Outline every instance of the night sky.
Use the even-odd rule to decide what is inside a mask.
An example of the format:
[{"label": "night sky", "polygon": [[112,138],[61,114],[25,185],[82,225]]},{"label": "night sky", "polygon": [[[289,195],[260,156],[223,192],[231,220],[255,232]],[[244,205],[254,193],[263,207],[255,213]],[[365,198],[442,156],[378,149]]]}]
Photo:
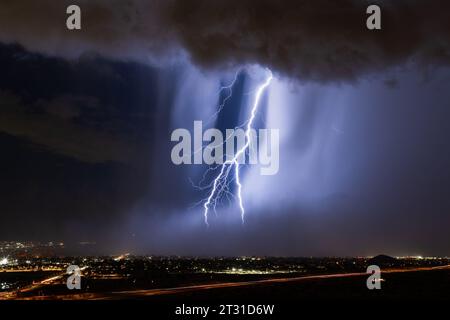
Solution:
[{"label": "night sky", "polygon": [[[116,1],[75,1],[82,8],[82,31],[67,31],[65,9],[72,1],[1,1],[0,8],[0,240],[32,240],[95,241],[105,254],[126,251],[141,253],[193,255],[345,255],[450,255],[450,28],[449,1],[373,1],[382,7],[383,30],[369,31],[365,28],[365,1],[194,0]],[[194,120],[207,120],[225,97],[220,87],[229,84],[237,73],[232,96],[213,125],[220,129],[233,128],[246,116],[251,95],[260,79],[251,71],[257,66],[270,68],[276,77],[265,94],[255,126],[280,129],[280,170],[276,176],[262,176],[252,166],[243,168],[243,194],[248,216],[243,226],[234,204],[222,206],[208,228],[204,225],[201,205],[194,206],[207,195],[190,184],[200,180],[207,166],[175,166],[171,161],[171,132],[178,127],[192,129]]]}]

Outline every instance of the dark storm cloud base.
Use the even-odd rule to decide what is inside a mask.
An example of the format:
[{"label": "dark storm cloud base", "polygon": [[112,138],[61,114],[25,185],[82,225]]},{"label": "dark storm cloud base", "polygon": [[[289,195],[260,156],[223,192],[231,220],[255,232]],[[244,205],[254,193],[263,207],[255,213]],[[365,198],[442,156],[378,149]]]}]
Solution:
[{"label": "dark storm cloud base", "polygon": [[365,1],[347,0],[336,1],[326,0],[311,1],[247,0],[210,0],[97,1],[77,1],[82,10],[83,24],[82,30],[70,31],[65,28],[66,8],[73,3],[67,0],[57,2],[50,0],[35,1],[21,0],[4,2],[0,6],[0,41],[11,43],[17,42],[32,50],[74,58],[85,52],[96,52],[108,57],[156,63],[178,59],[185,51],[194,63],[207,69],[226,69],[248,63],[255,63],[271,68],[275,73],[302,80],[324,81],[322,82],[356,80],[361,76],[387,68],[402,66],[410,62],[426,67],[450,63],[450,43],[449,2],[441,0],[391,1],[373,1],[369,4],[378,4],[382,10],[382,30],[369,31],[366,27],[366,9],[369,3]]}]

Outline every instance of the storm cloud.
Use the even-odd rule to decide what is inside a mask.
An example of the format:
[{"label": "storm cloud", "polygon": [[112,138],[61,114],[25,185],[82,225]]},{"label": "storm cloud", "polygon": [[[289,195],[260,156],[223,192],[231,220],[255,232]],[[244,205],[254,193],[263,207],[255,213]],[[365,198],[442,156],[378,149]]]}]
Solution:
[{"label": "storm cloud", "polygon": [[[380,70],[412,64],[426,68],[450,63],[450,21],[448,17],[450,6],[449,1],[361,1],[343,0],[339,1],[323,0],[314,1],[244,0],[211,1],[205,0],[140,0],[118,1],[82,0],[75,2],[82,8],[82,31],[68,31],[65,25],[66,9],[73,1],[56,1],[48,0],[36,1],[20,0],[16,1],[3,1],[0,5],[0,41],[8,43],[19,43],[29,50],[71,58],[92,52],[111,58],[159,64],[176,60],[183,55],[205,70],[228,68],[249,63],[267,66],[280,75],[304,81],[316,81],[323,82],[356,80],[360,77]],[[366,27],[366,9],[369,4],[378,4],[382,10],[382,30],[369,31]]]},{"label": "storm cloud", "polygon": [[[450,167],[449,86],[450,38],[449,1],[397,1],[167,0],[142,1],[134,0],[1,0],[0,5],[0,138],[2,177],[0,183],[0,233],[3,239],[95,241],[107,252],[134,252],[167,254],[244,255],[374,255],[380,253],[395,255],[448,255],[450,239]],[[177,128],[192,128],[193,121],[213,119],[229,91],[222,89],[234,80],[232,95],[212,125],[224,131],[244,121],[259,80],[246,64],[271,68],[275,76],[261,102],[257,126],[280,129],[280,172],[275,176],[260,176],[256,167],[242,167],[242,193],[246,209],[246,224],[242,226],[237,204],[224,202],[206,229],[201,203],[208,191],[197,187],[208,168],[200,166],[177,166],[172,163],[170,133]],[[382,8],[382,30],[369,31],[366,27],[366,6],[376,3]],[[69,31],[66,27],[66,6],[76,4],[82,8],[82,31]]]}]

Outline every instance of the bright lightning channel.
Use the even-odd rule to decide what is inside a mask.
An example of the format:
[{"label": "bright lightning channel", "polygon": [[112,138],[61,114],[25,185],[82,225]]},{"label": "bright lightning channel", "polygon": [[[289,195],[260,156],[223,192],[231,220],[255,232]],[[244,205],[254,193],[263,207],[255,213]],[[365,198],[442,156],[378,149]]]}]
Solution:
[{"label": "bright lightning channel", "polygon": [[245,210],[242,198],[242,185],[240,179],[240,166],[238,162],[239,157],[244,156],[249,147],[251,139],[250,135],[251,133],[253,123],[257,113],[261,97],[266,89],[270,84],[273,78],[272,72],[268,69],[266,69],[268,75],[264,83],[261,84],[256,91],[255,97],[251,111],[250,118],[246,121],[247,123],[245,134],[245,143],[242,148],[238,150],[232,159],[225,161],[222,165],[219,173],[214,180],[212,184],[212,188],[209,195],[204,204],[204,220],[206,225],[209,226],[208,219],[209,211],[211,207],[215,210],[218,199],[223,192],[228,192],[228,178],[233,168],[234,168],[234,180],[237,186],[237,195],[241,216],[242,223],[245,223]]},{"label": "bright lightning channel", "polygon": [[225,106],[228,100],[232,97],[233,93],[233,87],[235,84],[238,78],[241,69],[238,69],[236,72],[234,77],[232,81],[229,85],[223,86],[220,88],[219,93],[220,94],[225,91],[228,91],[228,93],[225,97],[222,102],[218,107],[216,112],[211,116],[207,123],[212,122],[210,121],[215,120]]}]

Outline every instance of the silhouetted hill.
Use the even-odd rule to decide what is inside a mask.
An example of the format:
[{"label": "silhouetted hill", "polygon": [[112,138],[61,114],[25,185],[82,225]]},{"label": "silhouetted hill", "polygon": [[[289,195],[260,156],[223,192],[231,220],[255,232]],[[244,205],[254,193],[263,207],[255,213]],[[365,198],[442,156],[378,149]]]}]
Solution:
[{"label": "silhouetted hill", "polygon": [[397,264],[398,260],[395,258],[387,255],[381,254],[372,258],[367,262],[372,265],[377,265],[381,267],[386,266],[393,266]]}]

